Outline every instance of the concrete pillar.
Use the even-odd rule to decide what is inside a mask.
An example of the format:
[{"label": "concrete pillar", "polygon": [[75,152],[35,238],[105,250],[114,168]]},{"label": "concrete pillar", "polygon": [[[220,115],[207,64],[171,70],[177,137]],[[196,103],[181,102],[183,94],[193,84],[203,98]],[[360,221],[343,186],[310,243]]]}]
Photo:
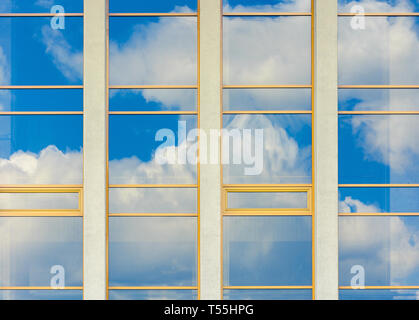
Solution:
[{"label": "concrete pillar", "polygon": [[84,7],[84,237],[84,299],[93,300],[99,300],[106,299],[106,237],[107,233],[106,200],[106,174],[107,140],[106,95],[107,81],[106,54],[107,20],[106,13],[107,7],[106,0],[84,0]]},{"label": "concrete pillar", "polygon": [[315,169],[315,254],[315,298],[320,300],[329,299],[338,299],[338,127],[337,102],[337,0],[316,0],[315,5],[315,87],[314,91],[315,97]]},{"label": "concrete pillar", "polygon": [[[200,271],[201,300],[215,300],[221,298],[221,187],[220,165],[208,164],[201,164],[200,171]],[[209,139],[211,129],[220,129],[221,101],[221,0],[200,0],[200,7],[200,121],[200,126]]]}]

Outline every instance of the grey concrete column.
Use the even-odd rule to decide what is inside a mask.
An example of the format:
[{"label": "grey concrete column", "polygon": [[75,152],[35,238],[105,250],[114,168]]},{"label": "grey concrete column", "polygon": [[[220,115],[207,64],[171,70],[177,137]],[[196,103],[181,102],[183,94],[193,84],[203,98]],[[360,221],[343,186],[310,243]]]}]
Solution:
[{"label": "grey concrete column", "polygon": [[[221,299],[221,188],[220,165],[210,164],[201,164],[200,173],[200,269],[201,299],[207,300],[212,299]],[[209,139],[211,129],[220,129],[221,90],[221,0],[200,0],[200,7],[200,121],[200,126]]]},{"label": "grey concrete column", "polygon": [[106,112],[106,90],[107,86],[106,67],[106,0],[84,0],[84,7],[84,237],[84,299],[91,299],[100,300],[106,298],[106,185],[106,129],[107,125]]},{"label": "grey concrete column", "polygon": [[315,214],[315,299],[338,299],[338,294],[338,128],[337,105],[337,0],[315,0],[315,7],[315,122]]}]

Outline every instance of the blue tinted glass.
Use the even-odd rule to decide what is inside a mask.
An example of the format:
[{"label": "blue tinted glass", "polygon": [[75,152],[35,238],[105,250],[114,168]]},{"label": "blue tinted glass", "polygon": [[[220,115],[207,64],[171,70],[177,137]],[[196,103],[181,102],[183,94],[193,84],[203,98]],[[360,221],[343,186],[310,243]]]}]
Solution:
[{"label": "blue tinted glass", "polygon": [[0,111],[32,112],[39,111],[83,111],[83,89],[55,89],[51,90],[47,89],[15,89],[13,90],[0,90]]},{"label": "blue tinted glass", "polygon": [[224,245],[224,286],[258,286],[291,285],[311,285],[312,265],[311,217],[303,217],[225,217],[223,237]]},{"label": "blue tinted glass", "polygon": [[83,292],[80,290],[63,290],[60,289],[56,290],[0,290],[0,300],[83,300]]},{"label": "blue tinted glass", "polygon": [[[52,29],[50,18],[36,17],[14,18],[0,18],[0,52],[0,85],[81,85],[83,78],[83,19],[79,17],[66,17],[65,24],[65,29]],[[30,52],[30,54],[22,54],[22,52]]]},{"label": "blue tinted glass", "polygon": [[109,0],[109,9],[111,13],[166,13],[173,12],[182,13],[197,12],[197,0],[152,0],[154,1],[146,0],[138,0],[134,1],[130,0]]},{"label": "blue tinted glass", "polygon": [[288,289],[286,290],[224,290],[223,299],[226,300],[312,300],[312,290],[298,290]]},{"label": "blue tinted glass", "polygon": [[65,13],[83,13],[83,0],[2,0],[0,4],[0,13],[56,13],[56,10],[52,10],[54,6],[58,5],[62,7]]},{"label": "blue tinted glass", "polygon": [[378,290],[368,289],[362,290],[339,290],[339,299],[342,300],[419,300],[419,290],[408,290],[396,289],[392,290],[382,289]]},{"label": "blue tinted glass", "polygon": [[174,218],[162,217],[115,217],[110,219],[109,260],[109,286],[195,286],[197,282],[197,229],[196,218],[190,218],[178,217]]},{"label": "blue tinted glass", "polygon": [[197,300],[197,290],[109,290],[109,299],[112,300]]},{"label": "blue tinted glass", "polygon": [[374,13],[391,12],[400,13],[419,12],[419,2],[416,0],[405,0],[401,1],[393,0],[375,0],[371,1],[363,0],[338,0],[338,4],[339,12],[348,12],[359,13],[359,6],[362,6],[364,12],[369,13]]},{"label": "blue tinted glass", "polygon": [[57,273],[53,267],[57,266],[64,268],[59,271],[64,277],[64,286],[82,286],[83,276],[83,266],[82,218],[58,217],[39,218],[1,217],[0,222],[1,239],[0,244],[0,271],[2,275],[0,279],[0,286],[38,286],[49,287]]},{"label": "blue tinted glass", "polygon": [[224,12],[228,13],[249,12],[311,12],[311,0],[223,0],[223,8]]}]

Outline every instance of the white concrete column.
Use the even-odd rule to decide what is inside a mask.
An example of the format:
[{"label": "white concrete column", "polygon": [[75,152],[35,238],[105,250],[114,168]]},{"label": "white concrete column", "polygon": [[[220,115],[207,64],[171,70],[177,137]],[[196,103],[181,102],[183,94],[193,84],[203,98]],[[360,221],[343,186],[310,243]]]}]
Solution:
[{"label": "white concrete column", "polygon": [[106,11],[106,0],[84,0],[84,7],[84,299],[92,299],[97,300],[106,299],[106,166],[106,129],[107,125],[106,112],[106,90],[107,86],[106,67],[106,32],[107,28]]},{"label": "white concrete column", "polygon": [[[200,269],[201,300],[216,300],[221,298],[221,188],[220,165],[208,164],[201,164],[200,175]],[[220,129],[221,95],[221,0],[200,0],[200,121],[201,129],[205,131],[209,139],[211,129]]]},{"label": "white concrete column", "polygon": [[315,228],[315,299],[338,299],[338,128],[337,105],[337,0],[315,0],[315,7],[315,122]]}]

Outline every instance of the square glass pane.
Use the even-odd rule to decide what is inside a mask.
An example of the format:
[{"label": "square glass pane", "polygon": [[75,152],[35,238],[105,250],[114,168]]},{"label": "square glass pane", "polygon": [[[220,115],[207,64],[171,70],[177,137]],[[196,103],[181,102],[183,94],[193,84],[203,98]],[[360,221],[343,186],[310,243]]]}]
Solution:
[{"label": "square glass pane", "polygon": [[113,188],[109,190],[110,213],[197,213],[197,188]]},{"label": "square glass pane", "polygon": [[197,290],[188,290],[183,290],[109,290],[109,300],[197,300]]},{"label": "square glass pane", "polygon": [[389,188],[382,187],[378,188],[339,188],[339,212],[346,213],[418,213],[419,216],[419,188]]},{"label": "square glass pane", "polygon": [[311,115],[223,115],[224,130],[223,135],[223,175],[225,184],[294,184],[311,182],[311,130]]},{"label": "square glass pane", "polygon": [[223,89],[223,107],[224,111],[261,111],[290,110],[297,110],[306,111],[311,110],[312,101],[311,100],[311,89]]},{"label": "square glass pane", "polygon": [[109,0],[109,7],[110,13],[182,13],[197,12],[197,0],[155,0],[151,1],[147,0],[138,0],[134,1],[130,0]]},{"label": "square glass pane", "polygon": [[110,89],[109,106],[109,110],[112,111],[197,111],[197,89],[154,89],[132,90]]},{"label": "square glass pane", "polygon": [[302,289],[296,290],[292,289],[282,290],[261,290],[253,289],[251,290],[224,290],[223,296],[223,300],[312,300],[312,290]]},{"label": "square glass pane", "polygon": [[223,247],[224,251],[224,286],[272,286],[311,285],[312,279],[312,245],[311,234],[312,230],[311,217],[297,216],[280,216],[275,217],[224,217]]},{"label": "square glass pane", "polygon": [[0,275],[0,286],[36,286],[48,287],[54,284],[54,277],[60,276],[65,287],[82,286],[83,276],[83,239],[82,234],[83,230],[82,218],[67,217],[0,217]]},{"label": "square glass pane", "polygon": [[18,115],[16,116],[0,116],[0,175],[2,184],[82,184],[82,178],[83,154],[82,150],[83,138],[83,115]]},{"label": "square glass pane", "polygon": [[362,217],[340,217],[339,222],[339,282],[340,286],[383,286],[419,286],[419,262],[418,255],[419,217],[392,217]]},{"label": "square glass pane", "polygon": [[59,5],[63,7],[65,13],[83,13],[83,0],[1,0],[0,7],[0,13],[54,13],[57,11],[52,10],[54,6]]},{"label": "square glass pane", "polygon": [[310,17],[223,17],[223,69],[224,85],[311,85],[311,22]]},{"label": "square glass pane", "polygon": [[419,146],[417,142],[419,138],[419,115],[339,115],[339,184],[357,184],[402,183],[419,183],[419,169],[417,165],[419,158]]},{"label": "square glass pane", "polygon": [[109,286],[195,286],[197,282],[197,218],[172,217],[110,217],[109,224]]},{"label": "square glass pane", "polygon": [[226,13],[253,12],[304,12],[306,13],[311,12],[311,0],[223,0],[223,11]]},{"label": "square glass pane", "polygon": [[339,111],[419,111],[419,89],[339,89]]},{"label": "square glass pane", "polygon": [[[0,37],[0,85],[81,85],[83,81],[83,17],[65,17],[65,29],[56,29],[51,26],[51,17],[20,17],[6,18],[2,17],[0,21],[0,30],[2,30]],[[22,52],[30,52],[30,54],[22,54]]]},{"label": "square glass pane", "polygon": [[[197,116],[159,115],[111,115],[109,122],[109,171],[111,184],[196,184],[196,164],[190,162],[195,158],[196,151],[193,147],[196,142],[196,137],[188,137],[189,133],[196,128]],[[188,157],[188,153],[193,156]]]},{"label": "square glass pane", "polygon": [[110,85],[196,85],[197,81],[197,17],[110,17]]},{"label": "square glass pane", "polygon": [[339,17],[339,35],[338,40],[339,54],[339,85],[415,85],[419,84],[419,56],[417,53],[419,49],[419,17],[365,17],[365,28],[361,29],[353,28],[352,21],[353,17]]}]

